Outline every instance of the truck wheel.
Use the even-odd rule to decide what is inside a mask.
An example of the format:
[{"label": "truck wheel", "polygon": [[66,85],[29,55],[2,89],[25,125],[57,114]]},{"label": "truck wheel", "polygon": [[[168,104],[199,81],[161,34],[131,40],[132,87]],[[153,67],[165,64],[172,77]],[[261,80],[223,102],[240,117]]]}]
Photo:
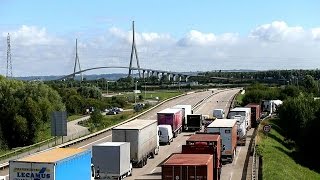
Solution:
[{"label": "truck wheel", "polygon": [[148,158],[146,156],[144,160],[144,165],[143,165],[144,167],[147,163]]},{"label": "truck wheel", "polygon": [[[150,158],[152,158],[152,160],[155,156],[154,152],[151,152],[150,154]],[[154,151],[156,151],[155,149]]]},{"label": "truck wheel", "polygon": [[159,145],[155,150],[154,155],[158,155],[159,151]]},{"label": "truck wheel", "polygon": [[142,160],[138,163],[138,167],[141,168],[144,166],[144,160]]}]

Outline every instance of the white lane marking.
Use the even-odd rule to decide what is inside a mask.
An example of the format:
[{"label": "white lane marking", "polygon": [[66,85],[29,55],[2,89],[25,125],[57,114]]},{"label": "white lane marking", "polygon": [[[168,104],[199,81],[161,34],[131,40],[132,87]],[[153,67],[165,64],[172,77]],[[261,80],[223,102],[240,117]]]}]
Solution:
[{"label": "white lane marking", "polygon": [[155,167],[150,173],[153,173],[156,169]]},{"label": "white lane marking", "polygon": [[229,180],[231,180],[233,175],[233,172],[231,172]]},{"label": "white lane marking", "polygon": [[111,136],[112,135],[107,135],[109,136],[104,137],[93,142],[87,144],[78,148],[79,149],[90,145],[102,140],[103,139],[105,139]]},{"label": "white lane marking", "polygon": [[179,148],[181,145],[176,146]]},{"label": "white lane marking", "polygon": [[233,164],[235,165],[237,162],[239,156],[242,149],[242,146],[241,148],[240,146],[239,151],[236,155],[236,158]]}]

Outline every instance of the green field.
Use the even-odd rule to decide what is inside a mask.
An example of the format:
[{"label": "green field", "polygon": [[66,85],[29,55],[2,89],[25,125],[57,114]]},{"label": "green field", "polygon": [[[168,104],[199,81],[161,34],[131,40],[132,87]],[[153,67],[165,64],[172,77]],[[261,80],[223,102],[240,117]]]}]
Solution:
[{"label": "green field", "polygon": [[[284,141],[284,137],[280,134],[281,129],[277,126],[277,122],[280,119],[273,119],[264,121],[260,124],[257,138],[257,142],[258,146],[257,148],[258,154],[262,156],[262,180],[299,180],[303,179],[310,180],[320,179],[320,174],[309,169],[299,164],[292,158],[293,156],[294,149],[290,143],[286,141]],[[272,128],[269,134],[265,134],[262,130],[263,124],[271,124]]]},{"label": "green field", "polygon": [[[141,94],[137,94],[137,98],[136,101],[139,102],[143,101],[144,99],[149,100],[157,100],[156,96],[157,98],[158,96],[158,100],[161,101],[175,96],[183,94],[183,92],[179,91],[148,91],[146,92],[142,91]],[[134,95],[133,93],[126,93],[128,94],[124,94],[118,95],[124,97],[125,97],[130,100],[133,101]],[[139,96],[142,96],[142,100],[139,99]]]},{"label": "green field", "polygon": [[[156,96],[157,98],[158,96],[159,100],[163,100],[168,99],[172,97],[177,96],[183,94],[183,92],[175,91],[159,91],[155,92],[147,92],[146,94],[146,97],[144,98],[149,99],[155,99]],[[144,97],[145,95],[144,93],[143,93],[142,94]]]},{"label": "green field", "polygon": [[70,115],[72,116],[68,116],[67,120],[69,121],[67,122],[72,121],[78,119],[85,116],[81,115]]},{"label": "green field", "polygon": [[96,132],[103,129],[110,127],[128,119],[138,114],[138,112],[130,111],[126,111],[115,115],[107,115],[103,116],[103,118],[101,124],[94,125],[88,121],[83,121],[82,125],[86,127],[89,127],[89,129],[91,133]]},{"label": "green field", "polygon": [[236,97],[236,105],[242,105],[242,102],[244,101],[242,101],[245,95],[245,94],[238,93]]}]

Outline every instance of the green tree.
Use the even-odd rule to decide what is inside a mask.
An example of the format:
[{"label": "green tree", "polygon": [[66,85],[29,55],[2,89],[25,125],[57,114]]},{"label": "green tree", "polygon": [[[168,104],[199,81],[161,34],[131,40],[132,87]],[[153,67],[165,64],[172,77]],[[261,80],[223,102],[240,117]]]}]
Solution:
[{"label": "green tree", "polygon": [[100,110],[95,110],[91,113],[90,118],[90,122],[94,123],[93,124],[97,126],[103,122],[103,115],[102,115]]},{"label": "green tree", "polygon": [[311,75],[307,75],[304,77],[303,86],[305,87],[306,91],[310,93],[319,94],[318,84]]}]

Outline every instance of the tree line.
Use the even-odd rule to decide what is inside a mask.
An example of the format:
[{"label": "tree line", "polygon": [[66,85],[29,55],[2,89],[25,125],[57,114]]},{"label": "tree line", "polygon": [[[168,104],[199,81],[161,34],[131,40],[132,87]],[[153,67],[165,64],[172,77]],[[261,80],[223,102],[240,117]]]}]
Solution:
[{"label": "tree line", "polygon": [[320,137],[318,130],[320,127],[320,101],[315,97],[319,96],[318,88],[318,84],[311,75],[307,75],[301,83],[302,86],[291,85],[283,87],[267,87],[260,84],[255,84],[246,88],[246,93],[243,99],[243,103],[244,105],[251,102],[259,103],[263,100],[279,99],[283,100],[283,104],[277,109],[279,130],[286,139],[287,145],[292,147],[293,151],[292,156],[300,163],[310,168],[315,169],[319,172],[320,168],[319,162],[320,158],[317,154],[317,148],[316,150],[317,141]]},{"label": "tree line", "polygon": [[5,148],[10,148],[24,146],[32,144],[42,139],[48,135],[43,133],[49,128],[51,112],[65,110],[65,107],[59,94],[54,90],[43,83],[25,82],[7,79],[1,76],[0,77],[0,147]]},{"label": "tree line", "polygon": [[87,108],[94,107],[95,111],[98,112],[112,106],[123,107],[127,106],[128,103],[126,99],[119,97],[105,98],[103,97],[100,89],[94,86],[68,87],[61,87],[54,84],[38,82],[28,82],[5,78],[0,75],[0,149],[8,149],[30,145],[46,139],[50,137],[51,113],[54,111],[67,111],[67,115],[83,114]]}]

